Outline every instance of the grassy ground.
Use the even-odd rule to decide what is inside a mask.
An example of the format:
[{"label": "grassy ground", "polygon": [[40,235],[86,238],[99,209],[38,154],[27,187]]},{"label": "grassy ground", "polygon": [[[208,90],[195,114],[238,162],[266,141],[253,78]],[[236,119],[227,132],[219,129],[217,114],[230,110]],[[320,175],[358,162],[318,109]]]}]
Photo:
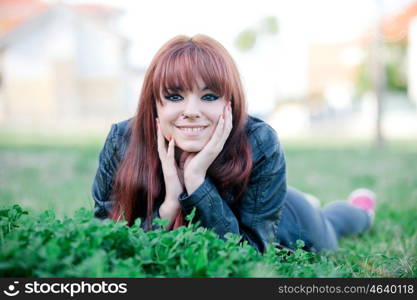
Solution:
[{"label": "grassy ground", "polygon": [[[346,198],[353,189],[359,187],[367,187],[375,190],[378,195],[379,204],[375,224],[371,231],[361,236],[345,238],[340,243],[341,249],[338,253],[327,256],[354,277],[417,277],[417,141],[390,143],[385,150],[376,150],[363,143],[316,143],[283,141],[287,160],[288,184],[301,190],[316,195],[325,203],[333,200]],[[76,209],[83,207],[92,208],[91,188],[98,162],[98,154],[104,138],[95,138],[94,142],[69,140],[44,139],[40,142],[19,140],[0,134],[0,199],[2,205],[18,204],[32,212],[40,212],[48,208],[54,209],[58,217],[72,216]]]},{"label": "grassy ground", "polygon": [[360,236],[342,239],[340,243],[341,249],[333,258],[346,269],[351,271],[353,276],[364,277],[372,276],[383,277],[417,277],[417,143],[408,143],[403,142],[390,144],[385,150],[379,151],[360,144],[352,146],[334,146],[329,149],[322,146],[288,145],[286,151],[288,166],[288,180],[290,184],[304,191],[319,196],[324,203],[338,199],[345,199],[354,188],[361,187],[367,187],[373,189],[378,195],[378,209],[374,226],[368,233]]}]

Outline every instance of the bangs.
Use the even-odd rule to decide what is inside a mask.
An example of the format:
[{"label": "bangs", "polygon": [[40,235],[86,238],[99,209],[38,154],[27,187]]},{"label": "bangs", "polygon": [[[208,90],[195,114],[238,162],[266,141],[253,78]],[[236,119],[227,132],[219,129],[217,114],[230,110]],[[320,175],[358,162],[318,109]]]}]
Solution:
[{"label": "bangs", "polygon": [[206,87],[221,97],[225,97],[226,99],[230,99],[232,94],[232,87],[231,83],[232,79],[231,71],[228,68],[228,63],[220,56],[210,49],[199,47],[191,42],[187,42],[186,46],[182,45],[178,47],[174,47],[162,55],[153,75],[153,94],[157,101],[161,101],[160,96],[162,92],[165,95],[173,92],[186,91],[191,91],[194,87],[203,88],[198,86],[198,80],[201,79]]}]

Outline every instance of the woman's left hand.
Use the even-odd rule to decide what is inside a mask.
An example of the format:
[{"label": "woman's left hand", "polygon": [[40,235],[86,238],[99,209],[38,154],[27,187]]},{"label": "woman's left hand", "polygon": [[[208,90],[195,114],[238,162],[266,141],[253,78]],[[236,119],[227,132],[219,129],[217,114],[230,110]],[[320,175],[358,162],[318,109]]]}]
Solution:
[{"label": "woman's left hand", "polygon": [[215,130],[209,141],[203,149],[197,153],[192,153],[187,156],[184,163],[184,184],[188,194],[190,195],[204,182],[207,170],[222,150],[226,141],[229,136],[233,126],[232,119],[232,112],[230,100],[225,106],[223,114],[220,117]]}]

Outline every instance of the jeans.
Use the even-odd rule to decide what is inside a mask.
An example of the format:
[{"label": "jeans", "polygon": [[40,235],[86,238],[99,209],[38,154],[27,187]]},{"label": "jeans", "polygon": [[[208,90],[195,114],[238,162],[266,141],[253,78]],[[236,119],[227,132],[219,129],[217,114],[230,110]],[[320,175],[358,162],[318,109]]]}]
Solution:
[{"label": "jeans", "polygon": [[282,211],[278,233],[278,243],[287,248],[296,249],[296,239],[304,240],[305,245],[304,249],[308,251],[318,252],[325,251],[336,251],[338,248],[338,240],[344,236],[362,233],[370,228],[371,224],[370,218],[367,212],[350,204],[345,201],[334,201],[320,208],[315,208],[306,199],[303,193],[289,186]]}]

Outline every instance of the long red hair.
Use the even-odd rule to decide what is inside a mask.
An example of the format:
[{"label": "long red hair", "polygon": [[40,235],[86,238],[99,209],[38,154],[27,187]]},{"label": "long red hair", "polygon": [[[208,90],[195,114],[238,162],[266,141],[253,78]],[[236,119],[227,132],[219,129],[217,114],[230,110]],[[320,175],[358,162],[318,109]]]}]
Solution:
[{"label": "long red hair", "polygon": [[130,133],[130,140],[124,157],[119,165],[114,179],[113,196],[116,200],[112,210],[112,219],[117,220],[124,218],[131,227],[137,217],[146,217],[146,229],[151,228],[153,206],[164,201],[165,189],[163,174],[157,149],[156,129],[155,118],[157,117],[156,102],[161,102],[160,93],[168,89],[180,87],[185,90],[190,90],[197,85],[196,79],[200,77],[208,87],[219,95],[231,100],[233,116],[233,128],[220,154],[208,169],[207,174],[215,184],[222,196],[231,191],[236,201],[240,199],[246,188],[252,168],[252,162],[251,151],[245,129],[247,117],[245,98],[239,74],[234,61],[224,47],[212,38],[202,35],[197,35],[191,38],[186,36],[177,36],[166,43],[156,54],[146,72],[136,114],[131,120]]}]

